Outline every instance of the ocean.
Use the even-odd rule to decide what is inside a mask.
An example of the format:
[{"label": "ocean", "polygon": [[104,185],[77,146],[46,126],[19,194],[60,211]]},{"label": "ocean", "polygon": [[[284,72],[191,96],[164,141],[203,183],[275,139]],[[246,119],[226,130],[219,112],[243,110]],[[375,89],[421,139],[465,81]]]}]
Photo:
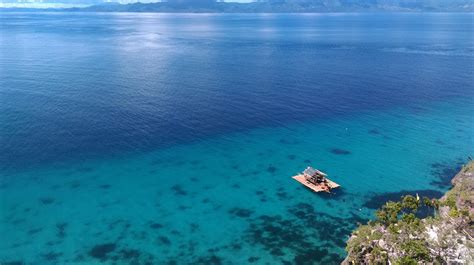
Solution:
[{"label": "ocean", "polygon": [[[474,58],[472,14],[452,13],[230,14],[70,13],[22,13],[2,12],[0,16],[0,232],[0,264],[339,264],[345,257],[345,243],[354,227],[374,217],[375,208],[406,193],[437,197],[450,188],[450,180],[461,166],[474,155]],[[311,165],[325,172],[343,187],[332,194],[314,194],[290,177]]]}]

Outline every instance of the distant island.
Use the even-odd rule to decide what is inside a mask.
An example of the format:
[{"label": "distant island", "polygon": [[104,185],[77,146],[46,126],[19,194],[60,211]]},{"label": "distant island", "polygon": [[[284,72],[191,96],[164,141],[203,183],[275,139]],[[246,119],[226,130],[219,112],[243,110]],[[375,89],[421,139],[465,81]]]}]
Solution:
[{"label": "distant island", "polygon": [[[3,8],[2,11],[30,11],[37,10],[60,11],[103,12],[149,12],[172,13],[307,13],[330,12],[474,12],[474,2],[469,0],[440,0],[436,1],[430,0],[259,0],[249,3],[226,2],[214,0],[169,0],[167,1],[152,3],[133,3],[129,4],[109,3],[105,3],[79,8],[34,9],[20,8]],[[19,0],[4,0],[11,3]],[[90,1],[87,3],[96,3],[100,0]]]},{"label": "distant island", "polygon": [[[441,199],[421,198],[409,195],[405,196],[398,202],[389,201],[376,212],[377,219],[361,226],[353,232],[347,243],[348,255],[342,265],[358,264],[406,264],[474,264],[474,162],[471,161],[468,165],[464,166],[458,174],[452,180],[453,187]],[[429,216],[424,218],[418,217],[424,208],[434,212],[434,216]]]}]

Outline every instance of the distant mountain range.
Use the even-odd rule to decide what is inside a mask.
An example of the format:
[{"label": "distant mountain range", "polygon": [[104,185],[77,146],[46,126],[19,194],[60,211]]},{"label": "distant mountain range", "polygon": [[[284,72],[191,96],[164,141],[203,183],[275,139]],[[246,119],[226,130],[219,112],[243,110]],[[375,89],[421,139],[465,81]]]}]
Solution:
[{"label": "distant mountain range", "polygon": [[[151,3],[133,3],[127,4],[111,3],[107,3],[103,0],[72,0],[76,3],[91,4],[96,4],[88,7],[78,8],[56,9],[62,11],[79,11],[102,12],[182,12],[241,13],[252,13],[267,12],[272,13],[295,12],[367,12],[376,11],[399,12],[415,12],[419,11],[428,12],[474,12],[474,1],[470,0],[260,0],[250,3],[235,3],[211,0],[169,0],[165,2]],[[71,0],[59,0],[57,2],[66,2],[71,3]],[[5,3],[7,1],[13,2],[19,0],[1,0]]]}]

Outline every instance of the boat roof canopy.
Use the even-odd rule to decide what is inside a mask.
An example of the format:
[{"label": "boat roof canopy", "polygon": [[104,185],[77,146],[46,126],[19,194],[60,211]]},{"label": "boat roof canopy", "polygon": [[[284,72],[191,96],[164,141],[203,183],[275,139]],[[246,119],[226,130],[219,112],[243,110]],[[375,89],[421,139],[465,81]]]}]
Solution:
[{"label": "boat roof canopy", "polygon": [[321,175],[326,176],[326,174],[322,172],[311,167],[307,167],[303,172],[305,174],[310,176]]},{"label": "boat roof canopy", "polygon": [[316,174],[316,170],[315,169],[311,167],[307,167],[304,171],[303,173],[308,175],[313,176]]}]

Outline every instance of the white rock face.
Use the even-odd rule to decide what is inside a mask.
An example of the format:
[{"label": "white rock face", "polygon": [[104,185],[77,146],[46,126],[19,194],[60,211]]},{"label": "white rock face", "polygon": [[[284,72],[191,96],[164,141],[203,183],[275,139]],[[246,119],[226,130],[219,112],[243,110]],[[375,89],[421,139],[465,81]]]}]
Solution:
[{"label": "white rock face", "polygon": [[430,240],[438,242],[436,241],[438,241],[437,230],[438,230],[437,227],[433,227],[433,226],[428,229],[427,228],[427,233],[429,237]]}]

